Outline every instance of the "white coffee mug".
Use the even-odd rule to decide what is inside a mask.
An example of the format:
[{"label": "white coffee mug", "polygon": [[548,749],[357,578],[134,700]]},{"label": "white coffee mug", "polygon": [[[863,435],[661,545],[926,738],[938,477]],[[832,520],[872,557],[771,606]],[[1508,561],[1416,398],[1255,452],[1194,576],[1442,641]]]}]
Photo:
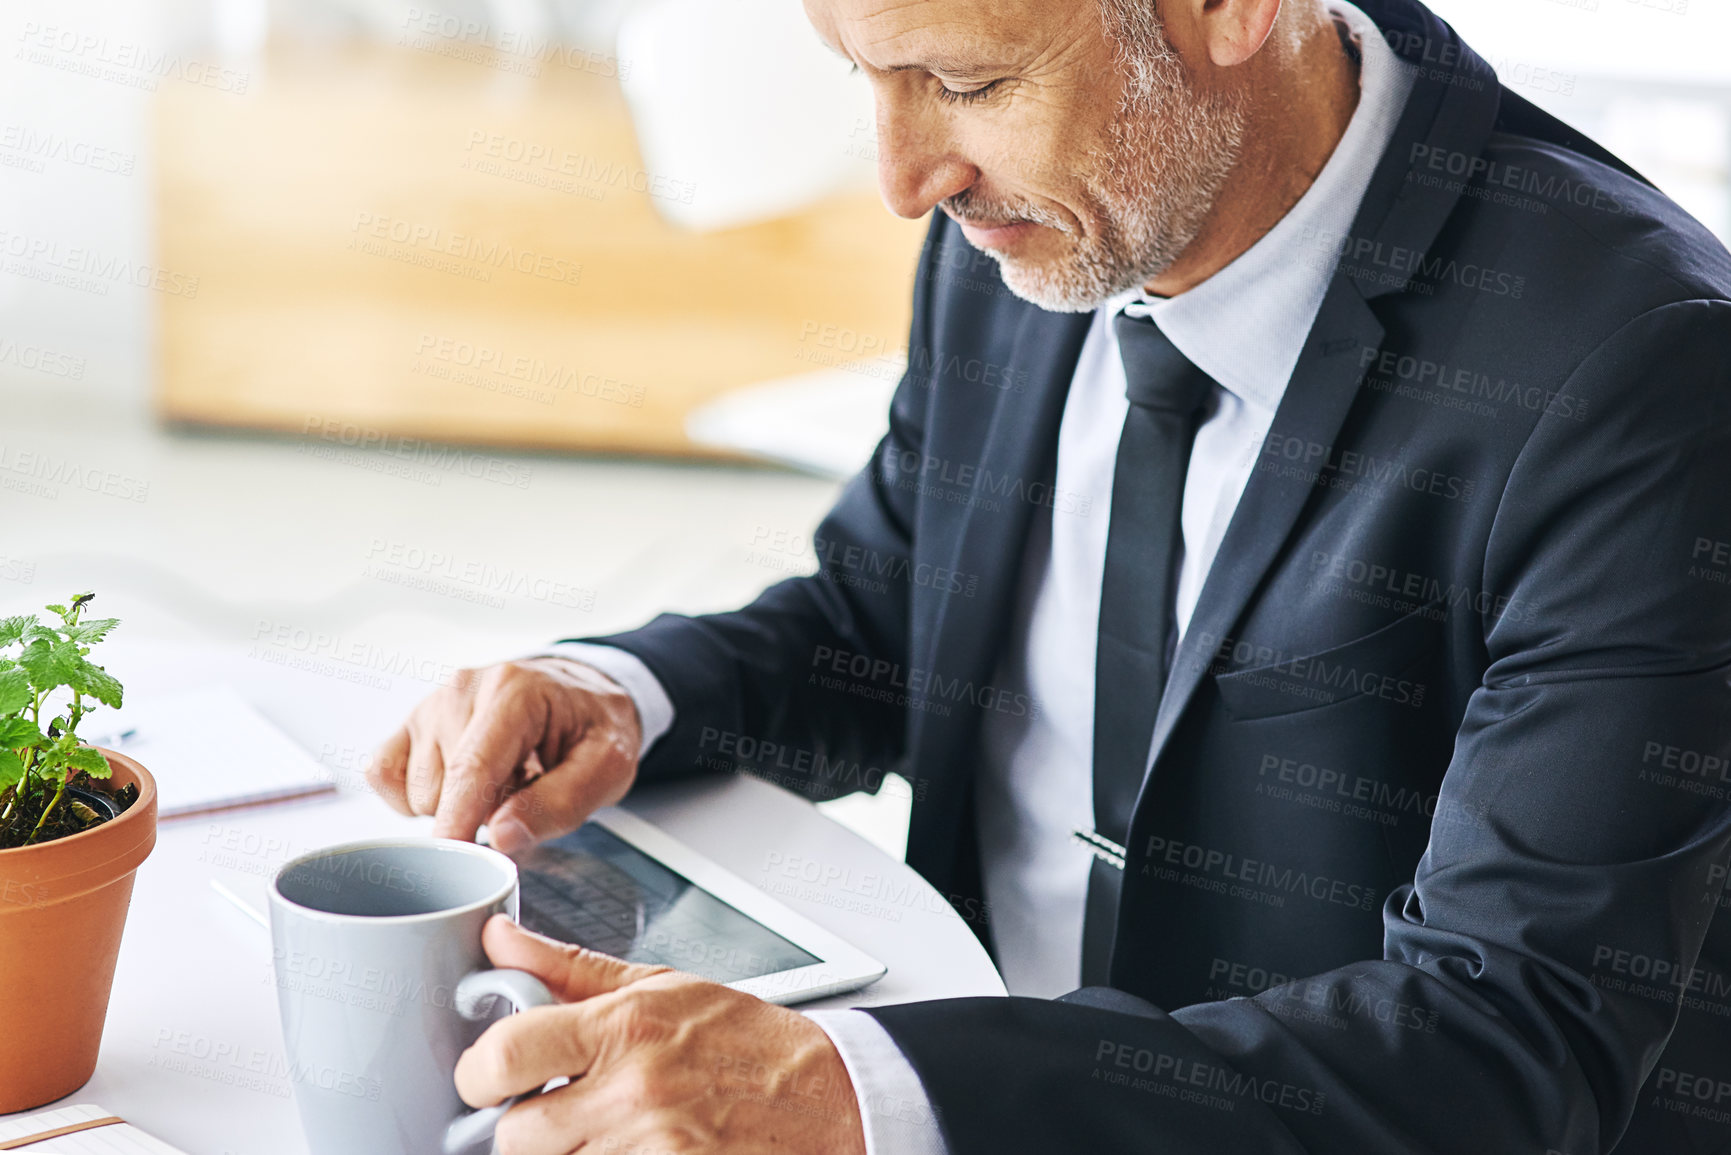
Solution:
[{"label": "white coffee mug", "polygon": [[353,842],[310,853],[283,865],[274,880],[269,897],[274,960],[289,1073],[312,1155],[458,1155],[483,1149],[509,1103],[469,1114],[455,1091],[453,1073],[458,1058],[478,1037],[501,1002],[519,1010],[557,1001],[538,980],[522,971],[490,970],[481,945],[482,927],[497,912],[518,917],[518,881],[515,863],[495,850],[462,842],[422,837]]}]

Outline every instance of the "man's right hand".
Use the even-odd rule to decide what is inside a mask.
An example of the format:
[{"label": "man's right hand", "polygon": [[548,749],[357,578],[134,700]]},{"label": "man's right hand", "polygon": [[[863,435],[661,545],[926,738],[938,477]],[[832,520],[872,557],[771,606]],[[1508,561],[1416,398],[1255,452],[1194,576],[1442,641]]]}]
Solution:
[{"label": "man's right hand", "polygon": [[506,853],[577,828],[595,809],[620,801],[635,779],[642,732],[634,703],[619,685],[593,668],[566,658],[541,657],[463,671],[417,706],[404,726],[382,746],[368,770],[369,783],[388,803],[405,814],[435,815],[434,836],[472,840],[481,824],[487,823],[493,845]]}]

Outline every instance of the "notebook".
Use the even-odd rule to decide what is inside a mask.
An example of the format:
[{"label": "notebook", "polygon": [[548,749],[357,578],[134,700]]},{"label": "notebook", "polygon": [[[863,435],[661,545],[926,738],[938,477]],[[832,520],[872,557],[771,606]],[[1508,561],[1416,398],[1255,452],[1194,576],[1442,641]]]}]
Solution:
[{"label": "notebook", "polygon": [[96,1105],[82,1104],[58,1108],[9,1120],[0,1120],[0,1151],[28,1152],[32,1155],[186,1155],[180,1150],[158,1140]]},{"label": "notebook", "polygon": [[215,685],[204,688],[129,701],[121,711],[93,717],[87,740],[134,758],[148,769],[157,781],[159,816],[164,819],[281,800],[335,790],[327,769],[261,714],[231,686]]}]

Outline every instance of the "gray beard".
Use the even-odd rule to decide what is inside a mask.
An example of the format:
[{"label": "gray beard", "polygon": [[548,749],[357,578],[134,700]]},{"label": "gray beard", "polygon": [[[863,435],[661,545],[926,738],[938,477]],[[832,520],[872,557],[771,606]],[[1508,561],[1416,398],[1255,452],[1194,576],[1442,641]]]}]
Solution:
[{"label": "gray beard", "polygon": [[994,206],[998,212],[971,213],[966,191],[948,202],[958,216],[1003,217],[1004,213],[1051,227],[1073,239],[1070,255],[1046,264],[1022,263],[992,251],[1006,286],[1019,298],[1052,312],[1089,312],[1120,293],[1141,287],[1169,269],[1200,232],[1241,153],[1246,115],[1241,97],[1199,93],[1191,86],[1180,61],[1170,52],[1132,62],[1126,95],[1112,123],[1109,151],[1090,154],[1096,174],[1087,181],[1084,204],[1093,232],[1078,236],[1069,222],[1036,205]]}]

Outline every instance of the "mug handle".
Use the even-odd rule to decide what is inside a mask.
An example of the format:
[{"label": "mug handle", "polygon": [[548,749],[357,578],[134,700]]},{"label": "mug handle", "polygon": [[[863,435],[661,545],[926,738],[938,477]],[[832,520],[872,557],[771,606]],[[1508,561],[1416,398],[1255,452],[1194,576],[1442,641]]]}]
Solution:
[{"label": "mug handle", "polygon": [[[541,981],[524,971],[511,969],[495,969],[472,973],[461,980],[454,992],[453,1004],[458,1013],[468,1020],[479,1020],[491,1015],[501,997],[509,1002],[515,1012],[558,1002]],[[515,1104],[538,1093],[534,1091],[512,1098],[496,1106],[480,1109],[460,1117],[447,1126],[442,1144],[444,1155],[461,1155],[491,1139],[499,1119]]]}]

